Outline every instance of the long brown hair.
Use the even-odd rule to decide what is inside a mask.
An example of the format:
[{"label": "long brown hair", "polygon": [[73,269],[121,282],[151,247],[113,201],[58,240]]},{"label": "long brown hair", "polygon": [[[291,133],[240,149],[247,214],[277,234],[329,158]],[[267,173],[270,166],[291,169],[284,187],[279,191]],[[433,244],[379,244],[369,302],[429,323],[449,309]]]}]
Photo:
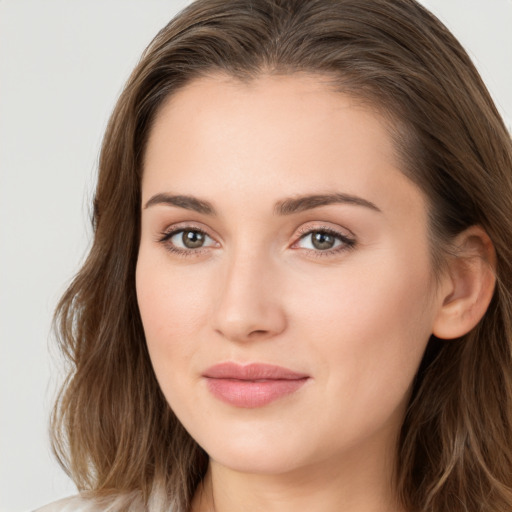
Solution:
[{"label": "long brown hair", "polygon": [[497,285],[488,311],[477,327],[464,337],[447,342],[432,338],[419,369],[397,448],[396,495],[410,512],[508,511],[512,510],[512,145],[509,135],[477,71],[459,43],[435,17],[413,0],[200,0],[191,4],[156,35],[129,79],[111,117],[102,146],[94,208],[94,241],[88,258],[57,307],[55,322],[58,339],[69,364],[69,376],[63,387],[52,418],[54,450],[80,488],[97,497],[111,493],[134,497],[147,504],[160,492],[163,509],[172,502],[175,511],[185,511],[207,467],[208,457],[178,422],[158,387],[148,355],[136,299],[134,275],[139,241],[141,173],[144,150],[155,115],[164,100],[195,78],[220,71],[245,81],[264,73],[285,74],[304,72],[328,76],[340,91],[358,96],[389,116],[391,129],[406,174],[424,191],[429,203],[433,267],[443,264],[443,249],[455,235],[471,225],[481,225],[491,237],[497,256]]}]

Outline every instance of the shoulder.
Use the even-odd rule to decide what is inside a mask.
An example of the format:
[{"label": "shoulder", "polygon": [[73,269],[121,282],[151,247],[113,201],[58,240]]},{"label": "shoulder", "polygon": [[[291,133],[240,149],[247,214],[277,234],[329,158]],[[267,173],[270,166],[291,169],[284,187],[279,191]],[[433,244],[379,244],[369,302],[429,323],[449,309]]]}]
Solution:
[{"label": "shoulder", "polygon": [[76,495],[78,496],[73,496],[56,501],[35,510],[32,512],[103,512],[93,500],[86,498]]},{"label": "shoulder", "polygon": [[[62,499],[37,509],[32,512],[117,512],[121,509],[130,512],[141,512],[155,510],[152,506],[146,508],[140,492],[135,491],[124,493],[115,493],[101,497],[97,497],[90,495],[77,495]],[[162,508],[157,509],[162,511]]]}]

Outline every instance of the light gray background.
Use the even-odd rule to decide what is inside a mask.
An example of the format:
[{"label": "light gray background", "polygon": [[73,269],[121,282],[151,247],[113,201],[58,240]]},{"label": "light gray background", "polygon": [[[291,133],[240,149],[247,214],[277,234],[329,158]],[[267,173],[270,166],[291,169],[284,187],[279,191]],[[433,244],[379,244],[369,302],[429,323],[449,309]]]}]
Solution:
[{"label": "light gray background", "polygon": [[[51,315],[57,300],[84,257],[90,239],[89,206],[93,192],[99,145],[110,112],[123,84],[145,46],[161,27],[181,8],[190,2],[183,0],[0,0],[0,380],[0,512],[23,512],[75,492],[75,488],[52,459],[47,438],[47,420],[56,385],[61,377],[49,341]],[[424,4],[440,17],[468,49],[490,89],[510,129],[512,116],[512,0],[424,0]]]}]

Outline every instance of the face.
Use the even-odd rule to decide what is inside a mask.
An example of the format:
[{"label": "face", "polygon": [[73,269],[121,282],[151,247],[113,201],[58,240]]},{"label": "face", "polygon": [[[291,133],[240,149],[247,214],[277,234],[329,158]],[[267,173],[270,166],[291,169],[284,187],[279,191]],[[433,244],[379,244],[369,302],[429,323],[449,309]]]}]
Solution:
[{"label": "face", "polygon": [[404,413],[412,381],[430,335],[439,304],[434,288],[428,241],[426,203],[422,192],[401,173],[386,126],[380,116],[350,97],[329,89],[317,76],[261,77],[247,84],[218,75],[194,81],[169,99],[160,111],[151,132],[145,156],[142,189],[142,230],[136,274],[137,296],[151,360],[166,399],[187,430],[217,464],[243,471],[274,473],[358,457],[365,453],[385,453],[395,440]]}]

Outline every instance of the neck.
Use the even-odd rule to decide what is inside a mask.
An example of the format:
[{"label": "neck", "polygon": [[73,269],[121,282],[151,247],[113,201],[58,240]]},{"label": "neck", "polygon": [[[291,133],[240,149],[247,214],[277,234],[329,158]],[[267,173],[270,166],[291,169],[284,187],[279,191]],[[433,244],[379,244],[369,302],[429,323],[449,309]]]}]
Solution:
[{"label": "neck", "polygon": [[385,453],[376,446],[369,445],[363,454],[360,449],[354,449],[341,460],[324,460],[280,474],[257,474],[237,471],[211,460],[207,474],[194,499],[192,506],[193,512],[283,512],[295,512],[300,509],[311,512],[398,512],[402,510],[394,496],[393,473],[393,457],[389,450]]}]

